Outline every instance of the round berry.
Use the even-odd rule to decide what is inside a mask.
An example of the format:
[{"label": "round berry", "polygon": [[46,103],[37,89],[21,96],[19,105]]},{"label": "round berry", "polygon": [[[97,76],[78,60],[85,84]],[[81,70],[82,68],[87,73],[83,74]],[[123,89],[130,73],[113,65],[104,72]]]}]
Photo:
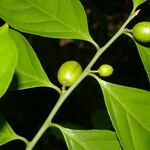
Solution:
[{"label": "round berry", "polygon": [[58,80],[60,84],[66,87],[69,87],[75,83],[75,82],[78,78],[82,72],[82,68],[80,64],[78,62],[74,61],[68,61],[64,63],[60,66],[60,67],[57,74]]},{"label": "round berry", "polygon": [[137,23],[133,28],[133,32],[132,30],[133,34],[133,37],[138,41],[144,43],[150,43],[150,22],[139,22],[141,23]]},{"label": "round berry", "polygon": [[106,77],[110,76],[113,72],[113,67],[112,66],[107,64],[104,64],[100,66],[98,70],[100,76],[105,77]]}]

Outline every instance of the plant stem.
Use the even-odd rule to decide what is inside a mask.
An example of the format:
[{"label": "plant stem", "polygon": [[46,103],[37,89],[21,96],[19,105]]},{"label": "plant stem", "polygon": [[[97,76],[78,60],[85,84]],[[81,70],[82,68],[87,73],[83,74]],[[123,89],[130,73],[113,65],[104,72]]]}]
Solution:
[{"label": "plant stem", "polygon": [[66,91],[61,94],[57,102],[49,115],[44,123],[35,136],[31,142],[29,142],[28,146],[27,144],[26,150],[32,150],[35,145],[41,137],[43,134],[51,124],[53,118],[63,103],[69,95],[84,78],[89,74],[92,67],[97,60],[108,47],[123,33],[126,26],[138,13],[140,11],[135,11],[137,12],[131,13],[131,14],[124,24],[122,26],[118,31],[108,42],[104,47],[100,48],[99,48],[96,43],[95,45],[97,49],[97,51],[95,55],[85,69],[81,75],[75,83]]},{"label": "plant stem", "polygon": [[89,72],[94,73],[98,73],[98,70],[92,70]]},{"label": "plant stem", "polygon": [[35,136],[31,142],[29,142],[26,148],[26,150],[32,150],[34,146],[35,146],[37,142],[41,137],[45,131],[46,131],[49,126],[49,124],[48,120],[46,120]]},{"label": "plant stem", "polygon": [[19,136],[19,138],[17,139],[19,139],[25,143],[27,146],[28,144],[29,143],[27,139],[21,136]]}]

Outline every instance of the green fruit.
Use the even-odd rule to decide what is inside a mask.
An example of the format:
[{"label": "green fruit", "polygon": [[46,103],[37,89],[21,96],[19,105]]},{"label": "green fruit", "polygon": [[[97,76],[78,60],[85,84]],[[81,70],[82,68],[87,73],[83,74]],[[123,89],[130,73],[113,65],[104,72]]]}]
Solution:
[{"label": "green fruit", "polygon": [[139,22],[141,23],[137,23],[133,28],[133,32],[132,30],[133,33],[133,36],[137,41],[145,43],[150,43],[150,22]]},{"label": "green fruit", "polygon": [[105,77],[106,77],[110,76],[113,72],[113,67],[107,64],[104,64],[100,66],[98,70],[100,76]]},{"label": "green fruit", "polygon": [[57,75],[59,83],[64,86],[69,87],[75,83],[75,82],[78,78],[82,72],[82,68],[78,62],[74,61],[68,61],[64,63],[63,63],[59,69]]}]

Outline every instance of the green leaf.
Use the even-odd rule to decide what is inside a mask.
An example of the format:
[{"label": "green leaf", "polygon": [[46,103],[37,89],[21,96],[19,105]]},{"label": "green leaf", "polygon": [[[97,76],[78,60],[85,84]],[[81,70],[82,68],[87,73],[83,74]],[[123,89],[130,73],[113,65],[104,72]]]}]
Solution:
[{"label": "green leaf", "polygon": [[86,16],[85,12],[79,0],[60,0],[62,1],[54,0],[6,0],[1,0],[0,5],[0,15],[2,19],[3,19],[9,24],[13,27],[21,31],[39,35],[48,37],[57,38],[68,38],[81,39],[93,42],[92,38],[89,34]]},{"label": "green leaf", "polygon": [[121,150],[121,148],[114,132],[106,130],[74,130],[62,127],[58,125],[55,125],[55,127],[58,127],[61,131],[62,132],[69,150],[107,150],[111,149],[116,150]]},{"label": "green leaf", "polygon": [[147,1],[148,0],[133,0],[133,6],[135,10],[138,6]]},{"label": "green leaf", "polygon": [[97,77],[95,77],[98,81],[102,88],[102,89],[104,96],[106,105],[113,124],[120,141],[124,149],[129,150],[149,150],[150,148],[150,92],[144,90],[118,85],[106,82],[102,80]]},{"label": "green leaf", "polygon": [[0,115],[0,146],[9,142],[13,140],[18,140],[16,139],[23,140],[23,137],[18,136],[12,129],[10,126],[1,114]]},{"label": "green leaf", "polygon": [[134,40],[134,41],[136,45],[141,58],[143,64],[149,79],[150,82],[150,47],[142,45]]},{"label": "green leaf", "polygon": [[25,89],[29,88],[42,86],[54,88],[53,89],[59,90],[57,87],[50,82],[43,69],[34,51],[28,42],[21,34],[16,31],[12,30],[10,30],[9,33],[12,38],[16,44],[18,51],[18,63],[15,70],[15,80],[17,85],[14,85],[19,89]]},{"label": "green leaf", "polygon": [[2,97],[5,93],[8,88],[13,76],[17,61],[17,49],[15,44],[11,38],[10,37],[8,33],[8,26],[6,25],[2,27],[0,27],[0,97]]}]

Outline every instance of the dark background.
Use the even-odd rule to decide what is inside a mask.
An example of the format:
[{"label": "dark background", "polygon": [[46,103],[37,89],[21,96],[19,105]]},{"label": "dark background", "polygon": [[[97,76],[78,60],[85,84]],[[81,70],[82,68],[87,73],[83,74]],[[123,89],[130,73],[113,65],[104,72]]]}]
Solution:
[{"label": "dark background", "polygon": [[[36,88],[20,91],[11,91],[9,90],[1,100],[0,105],[0,110],[16,133],[27,138],[27,139],[31,140],[41,126],[56,102],[58,97],[57,93],[53,90],[48,88]],[[114,130],[109,119],[104,103],[102,92],[98,84],[94,79],[87,77],[70,95],[56,115],[53,121],[67,127],[75,129],[105,129]],[[52,39],[28,34],[24,34],[32,45],[43,67],[51,81],[55,84],[61,87],[57,80],[57,70],[63,62],[70,60],[77,60],[84,69],[94,55],[96,51],[94,47],[89,43],[84,41],[78,40]],[[123,34],[119,39],[116,40],[97,62],[92,69],[97,69],[101,64],[106,63],[111,64],[114,68],[114,73],[111,77],[104,79],[107,81],[123,85],[149,90],[149,86],[147,77],[139,56],[136,48],[132,40]],[[120,27],[127,18],[132,8],[132,4],[131,0],[107,0],[103,1],[93,0],[81,0],[82,3],[86,11],[88,19],[90,32],[94,40],[102,47],[114,34]],[[34,150],[65,150],[67,149],[62,137],[58,130],[52,128],[45,133],[36,146]],[[139,21],[150,21],[150,4],[148,3],[140,7],[142,10],[138,16],[130,23],[128,27],[131,28]],[[13,141],[0,147],[0,150],[24,150],[25,146],[21,141]],[[1,24],[5,23],[1,19]]]}]

